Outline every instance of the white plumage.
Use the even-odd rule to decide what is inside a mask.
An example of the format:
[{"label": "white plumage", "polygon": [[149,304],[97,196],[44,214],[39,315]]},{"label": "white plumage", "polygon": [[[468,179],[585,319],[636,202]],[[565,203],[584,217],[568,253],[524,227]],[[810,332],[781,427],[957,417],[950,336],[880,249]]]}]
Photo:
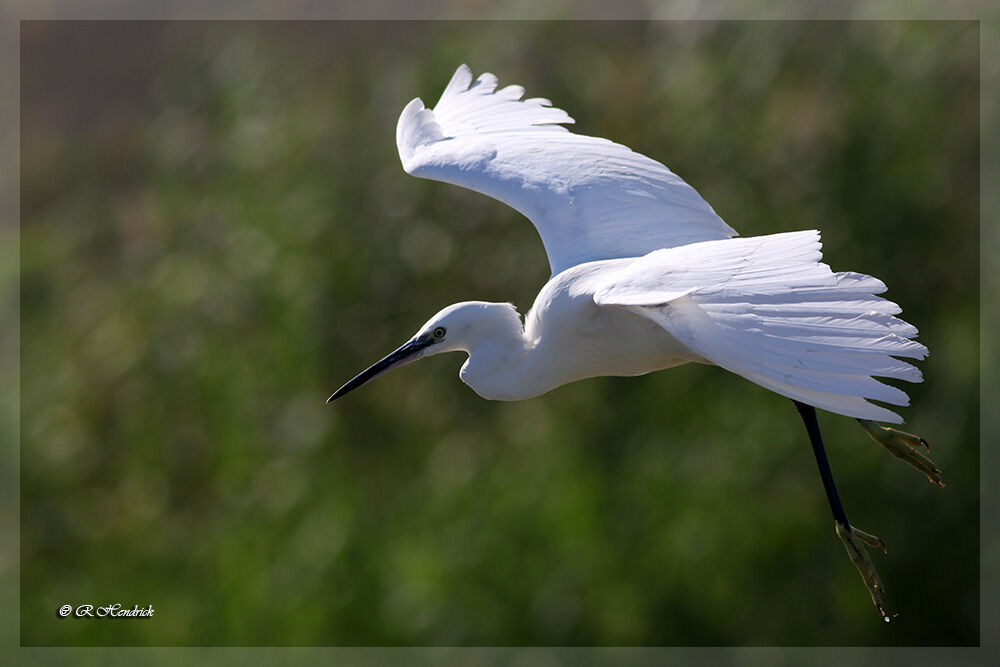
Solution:
[{"label": "white plumage", "polygon": [[834,273],[822,262],[819,232],[804,231],[741,239],[690,185],[659,163],[609,140],[570,133],[564,126],[574,120],[544,98],[523,99],[520,85],[497,89],[496,76],[484,74],[474,81],[468,66],[460,66],[432,111],[417,98],[404,107],[397,126],[397,143],[403,167],[409,174],[463,186],[503,201],[530,219],[540,233],[553,274],[522,323],[511,305],[468,302],[447,307],[429,320],[407,344],[340,389],[332,399],[405,362],[446,351],[465,351],[469,356],[460,377],[486,398],[510,400],[531,397],[570,381],[600,375],[636,375],[691,361],[713,363],[784,396],[843,415],[901,423],[896,414],[867,400],[906,406],[907,394],[874,378],[920,382],[920,370],[896,357],[923,359],[928,349],[913,340],[918,330],[897,317],[899,306],[876,295],[887,289],[878,279],[855,273]]},{"label": "white plumage", "polygon": [[918,368],[892,357],[924,358],[927,348],[911,340],[918,330],[894,316],[901,311],[897,304],[873,295],[886,291],[882,281],[857,273],[833,273],[821,260],[819,232],[805,231],[751,238],[709,242],[654,252],[633,262],[594,295],[598,305],[622,305],[660,324],[684,345],[716,364],[789,398],[848,416],[894,422],[902,421],[894,412],[866,403],[865,398],[906,406],[909,400],[904,392],[872,378],[876,376],[919,382],[922,378]]},{"label": "white plumage", "polygon": [[577,264],[595,260],[639,256],[654,250],[708,240],[731,238],[736,234],[691,187],[662,164],[605,139],[572,134],[559,124],[575,122],[569,115],[539,97],[521,101],[522,87],[511,85],[496,92],[497,78],[485,73],[473,83],[471,71],[463,64],[456,72],[433,110],[426,109],[418,97],[405,106],[397,126],[397,143],[404,170],[411,175],[442,181],[475,190],[508,204],[533,221],[540,234],[554,275]]}]

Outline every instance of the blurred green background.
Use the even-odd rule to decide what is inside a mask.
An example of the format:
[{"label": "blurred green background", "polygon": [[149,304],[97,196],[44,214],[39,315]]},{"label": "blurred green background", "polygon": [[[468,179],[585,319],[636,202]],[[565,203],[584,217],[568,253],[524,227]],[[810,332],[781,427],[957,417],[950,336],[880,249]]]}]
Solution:
[{"label": "blurred green background", "polygon": [[[512,22],[244,23],[24,22],[22,26],[22,435],[21,632],[24,645],[966,645],[979,643],[978,26],[970,22]],[[883,624],[837,538],[804,430],[791,403],[720,369],[693,365],[643,377],[590,379],[521,403],[484,402],[456,378],[461,358],[446,354],[396,372],[328,407],[323,400],[341,383],[404,340],[442,305],[468,299],[511,301],[525,311],[548,276],[544,252],[532,227],[511,209],[474,193],[403,174],[393,137],[398,112],[415,95],[432,105],[460,62],[548,98],[577,118],[576,131],[615,139],[666,163],[690,183],[744,236],[818,227],[830,266],[878,275],[931,350],[922,385],[908,386],[907,428],[928,438],[949,486],[941,491],[870,441],[851,419],[820,414],[839,489],[853,523],[886,539],[889,555],[872,554],[887,588],[892,623]],[[155,607],[154,619],[57,619],[60,604],[114,603]]]}]

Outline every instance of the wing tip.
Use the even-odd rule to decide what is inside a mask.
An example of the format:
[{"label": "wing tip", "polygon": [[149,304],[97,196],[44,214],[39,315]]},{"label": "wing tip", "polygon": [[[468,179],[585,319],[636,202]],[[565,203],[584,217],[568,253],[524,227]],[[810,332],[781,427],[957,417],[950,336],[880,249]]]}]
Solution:
[{"label": "wing tip", "polygon": [[[439,114],[440,122],[446,126],[452,121],[451,114],[458,108],[465,117],[458,119],[465,123],[470,114],[484,124],[471,123],[476,129],[487,132],[494,130],[488,116],[482,114],[482,104],[490,105],[503,120],[500,124],[503,129],[508,130],[511,111],[520,116],[520,121],[524,127],[536,127],[561,131],[567,131],[562,124],[574,124],[575,120],[562,109],[552,106],[551,100],[544,98],[532,98],[522,99],[525,93],[524,87],[518,84],[511,84],[498,89],[499,81],[497,76],[490,72],[485,72],[476,77],[467,64],[463,63],[456,70],[432,111]],[[471,100],[481,99],[479,107]]]},{"label": "wing tip", "polygon": [[470,67],[466,63],[462,63],[458,67],[442,93],[441,97],[438,102],[438,104],[447,97],[461,93],[468,90],[473,80],[473,73]]}]

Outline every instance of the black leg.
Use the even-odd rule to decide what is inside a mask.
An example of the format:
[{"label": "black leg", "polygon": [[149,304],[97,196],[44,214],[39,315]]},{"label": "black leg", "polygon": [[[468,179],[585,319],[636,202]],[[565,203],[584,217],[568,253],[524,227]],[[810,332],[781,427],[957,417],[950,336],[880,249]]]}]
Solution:
[{"label": "black leg", "polygon": [[860,574],[880,615],[887,621],[889,620],[884,611],[884,588],[872,562],[865,549],[865,545],[882,548],[885,552],[885,543],[879,538],[851,526],[849,522],[835,486],[831,469],[825,451],[818,423],[815,407],[793,400],[802,418],[807,430],[833,516],[835,520],[835,530]]},{"label": "black leg", "polygon": [[802,418],[808,433],[827,497],[835,520],[850,533],[850,526],[835,485],[831,469],[825,451],[818,423],[815,407],[793,400]]}]

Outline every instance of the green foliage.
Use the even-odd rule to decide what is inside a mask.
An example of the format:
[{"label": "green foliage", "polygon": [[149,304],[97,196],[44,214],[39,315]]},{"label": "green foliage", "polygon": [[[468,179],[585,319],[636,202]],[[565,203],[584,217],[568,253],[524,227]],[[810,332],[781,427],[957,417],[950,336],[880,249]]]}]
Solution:
[{"label": "green foliage", "polygon": [[[821,645],[978,644],[978,592],[978,31],[971,23],[220,23],[156,24],[111,23],[35,25],[25,39],[22,158],[22,643],[29,645],[436,645],[465,644]],[[447,354],[400,370],[328,407],[323,401],[335,387],[402,341],[439,307],[466,299],[513,301],[524,313],[548,275],[538,235],[515,211],[481,196],[403,174],[394,149],[395,117],[412,96],[431,104],[462,61],[567,109],[581,133],[607,136],[664,162],[688,181],[744,236],[818,227],[830,266],[878,275],[933,353],[903,415],[931,444],[948,486],[943,492],[881,450],[848,418],[820,415],[833,465],[852,522],[886,539],[890,554],[873,556],[887,588],[892,622],[883,624],[837,539],[804,431],[790,402],[719,369],[693,365],[640,378],[592,378],[521,403],[483,402],[455,377],[460,360]],[[133,58],[143,84],[110,96],[95,88],[82,55],[73,76],[47,65],[76,44]],[[56,618],[60,604],[152,604],[155,618],[94,621]]]}]

